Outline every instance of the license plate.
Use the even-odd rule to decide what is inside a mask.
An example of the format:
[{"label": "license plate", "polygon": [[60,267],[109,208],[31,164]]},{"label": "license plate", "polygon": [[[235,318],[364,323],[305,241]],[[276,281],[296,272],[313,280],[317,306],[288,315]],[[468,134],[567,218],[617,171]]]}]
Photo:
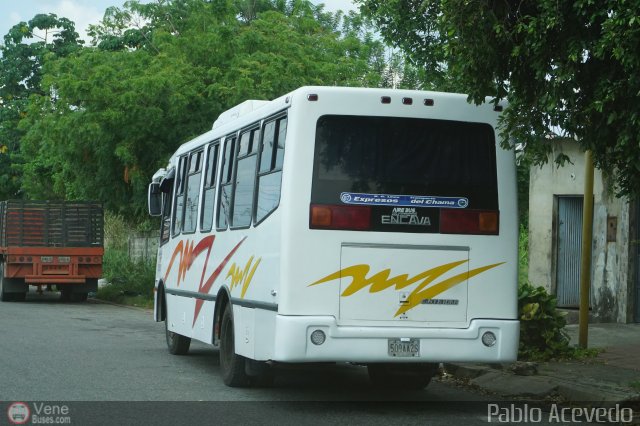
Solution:
[{"label": "license plate", "polygon": [[420,339],[388,339],[388,352],[389,356],[396,357],[420,357]]}]

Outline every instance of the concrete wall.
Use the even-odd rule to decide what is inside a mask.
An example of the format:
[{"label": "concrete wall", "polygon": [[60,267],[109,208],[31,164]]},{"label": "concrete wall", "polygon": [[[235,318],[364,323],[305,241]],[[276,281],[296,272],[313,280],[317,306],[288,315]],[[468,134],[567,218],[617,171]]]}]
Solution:
[{"label": "concrete wall", "polygon": [[131,235],[128,240],[128,251],[130,259],[137,261],[143,261],[149,263],[155,261],[159,244],[159,237],[156,235],[149,236]]},{"label": "concrete wall", "polygon": [[[592,319],[596,322],[619,322],[623,323],[632,321],[632,280],[630,276],[630,220],[628,199],[616,199],[603,181],[601,172],[596,169],[594,177],[594,212],[592,258]],[[556,224],[556,195],[582,195],[584,191],[584,155],[573,142],[557,143],[557,149],[568,155],[573,164],[566,163],[563,168],[558,168],[553,161],[558,152],[552,153],[549,162],[541,168],[533,166],[530,173],[529,216],[529,279],[532,284],[545,286],[551,293],[556,294],[555,264]],[[617,218],[617,229],[614,241],[607,242],[608,218]]]}]

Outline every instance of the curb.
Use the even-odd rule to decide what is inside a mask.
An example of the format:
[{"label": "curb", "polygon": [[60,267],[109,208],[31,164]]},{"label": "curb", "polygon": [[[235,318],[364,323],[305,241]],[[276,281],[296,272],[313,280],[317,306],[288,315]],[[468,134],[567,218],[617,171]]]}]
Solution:
[{"label": "curb", "polygon": [[575,377],[575,381],[569,382],[551,374],[539,374],[534,370],[525,369],[526,375],[513,373],[516,371],[522,371],[522,363],[510,364],[465,364],[447,363],[443,364],[444,372],[473,386],[487,392],[507,398],[518,398],[539,400],[559,398],[570,403],[590,403],[610,405],[640,401],[640,395],[612,383],[601,382],[595,385],[592,378]]}]

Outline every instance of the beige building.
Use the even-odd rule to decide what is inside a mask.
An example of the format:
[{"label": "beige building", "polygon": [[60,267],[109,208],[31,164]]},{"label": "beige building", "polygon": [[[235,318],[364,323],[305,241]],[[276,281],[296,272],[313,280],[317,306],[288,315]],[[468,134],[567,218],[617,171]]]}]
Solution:
[{"label": "beige building", "polygon": [[[582,221],[584,182],[584,154],[575,143],[568,141],[555,145],[572,161],[559,168],[551,161],[541,168],[536,166],[532,167],[530,173],[529,218],[529,279],[532,284],[544,286],[553,294],[557,295],[559,308],[577,309],[579,304],[579,294]],[[594,194],[591,288],[591,322],[616,322],[621,323],[640,322],[640,253],[639,246],[640,204],[638,200],[631,201],[627,198],[616,198],[602,173],[596,169],[594,177]],[[559,153],[553,152],[552,159]]]}]

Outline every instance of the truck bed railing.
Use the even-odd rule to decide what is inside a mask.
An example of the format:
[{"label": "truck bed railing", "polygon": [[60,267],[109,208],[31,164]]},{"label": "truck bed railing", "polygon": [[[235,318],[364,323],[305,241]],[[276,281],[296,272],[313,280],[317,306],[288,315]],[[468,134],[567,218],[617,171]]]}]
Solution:
[{"label": "truck bed railing", "polygon": [[102,247],[104,242],[104,224],[103,212],[101,204],[93,202],[49,201],[34,201],[11,200],[0,202],[0,247]]}]

